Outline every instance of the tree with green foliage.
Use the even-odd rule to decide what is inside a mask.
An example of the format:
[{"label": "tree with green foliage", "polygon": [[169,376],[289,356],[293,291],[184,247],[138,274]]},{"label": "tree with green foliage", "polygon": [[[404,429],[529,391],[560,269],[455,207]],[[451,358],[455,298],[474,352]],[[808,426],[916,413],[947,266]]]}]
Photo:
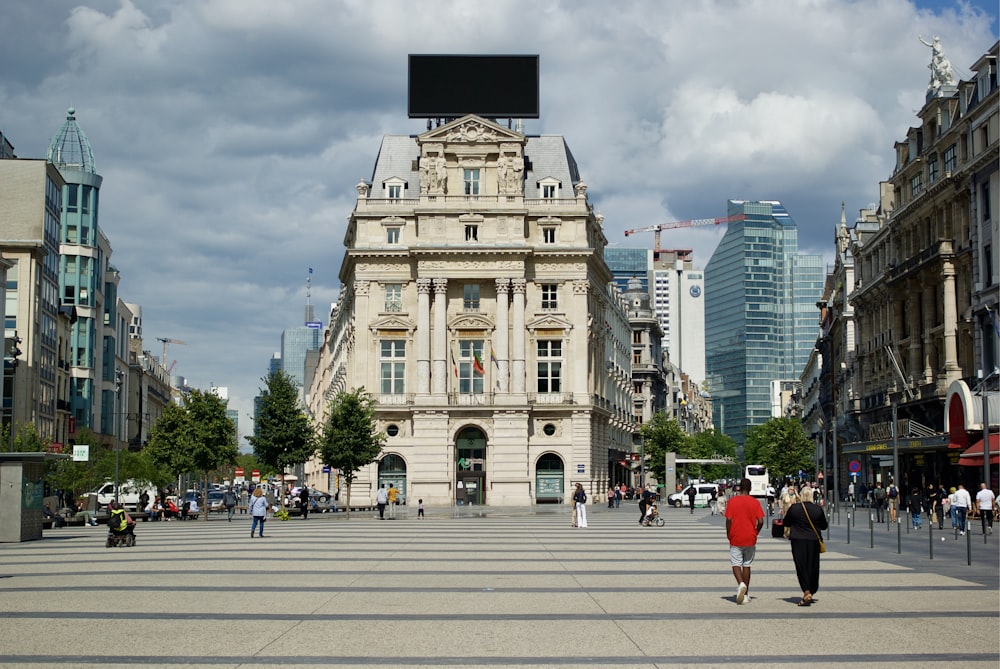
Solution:
[{"label": "tree with green foliage", "polygon": [[[236,427],[226,414],[226,402],[213,394],[194,390],[184,397],[184,406],[169,404],[150,432],[150,439],[145,451],[146,456],[155,464],[166,469],[175,478],[185,473],[200,472],[206,491],[210,474],[220,467],[235,463],[239,454],[237,442]],[[207,510],[202,517],[207,520]]]},{"label": "tree with green foliage", "polygon": [[340,471],[345,483],[347,492],[345,506],[348,519],[350,515],[350,499],[351,487],[358,471],[377,460],[385,443],[385,434],[377,430],[374,399],[361,388],[350,392],[342,391],[330,402],[328,417],[323,427],[320,439],[320,451],[323,463]]},{"label": "tree with green foliage", "polygon": [[767,423],[748,428],[744,450],[746,462],[750,464],[758,464],[766,466],[772,479],[796,475],[800,469],[810,472],[814,469],[816,446],[806,435],[798,418],[771,418]]},{"label": "tree with green foliage", "polygon": [[[202,472],[204,485],[203,490],[207,491],[209,478],[212,472],[222,466],[234,464],[239,454],[236,427],[232,420],[226,414],[227,402],[213,393],[194,390],[185,397],[185,408],[188,413],[191,436],[190,443],[192,447],[190,455],[196,470]],[[203,514],[204,521],[208,519],[208,513],[206,508]]]},{"label": "tree with green foliage", "polygon": [[167,470],[174,480],[181,475],[192,471],[195,466],[192,456],[193,448],[192,442],[193,436],[190,426],[190,417],[185,407],[169,402],[157,422],[151,427],[148,442],[145,451],[151,460]]},{"label": "tree with green foliage", "polygon": [[315,431],[298,398],[298,390],[292,377],[281,369],[261,379],[267,387],[261,390],[259,409],[254,423],[254,434],[248,438],[255,455],[262,464],[275,468],[280,473],[284,473],[285,469],[305,462],[316,453],[317,447]]},{"label": "tree with green foliage", "polygon": [[644,454],[648,460],[647,468],[653,475],[656,480],[662,482],[666,479],[666,468],[665,457],[667,452],[672,452],[683,458],[694,457],[694,440],[682,430],[676,419],[670,418],[663,412],[656,412],[650,421],[644,423],[640,429],[640,434],[644,442]]},{"label": "tree with green foliage", "polygon": [[726,435],[714,429],[710,428],[694,435],[695,447],[695,458],[709,459],[718,456],[728,456],[733,458],[733,465],[703,465],[701,475],[708,481],[712,481],[732,477],[738,465],[735,461],[737,450],[737,445],[735,441]]}]

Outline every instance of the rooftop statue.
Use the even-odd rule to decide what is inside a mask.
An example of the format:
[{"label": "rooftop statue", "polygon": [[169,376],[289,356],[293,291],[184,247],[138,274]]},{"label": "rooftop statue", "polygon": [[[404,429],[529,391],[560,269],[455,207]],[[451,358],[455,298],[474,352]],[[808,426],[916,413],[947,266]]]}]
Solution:
[{"label": "rooftop statue", "polygon": [[931,95],[937,95],[943,86],[956,86],[956,81],[953,68],[948,58],[944,55],[939,36],[933,36],[933,42],[929,43],[923,40],[921,36],[918,36],[918,40],[924,45],[932,49],[932,56],[931,63],[927,66],[931,71],[931,76],[928,85],[928,93]]}]

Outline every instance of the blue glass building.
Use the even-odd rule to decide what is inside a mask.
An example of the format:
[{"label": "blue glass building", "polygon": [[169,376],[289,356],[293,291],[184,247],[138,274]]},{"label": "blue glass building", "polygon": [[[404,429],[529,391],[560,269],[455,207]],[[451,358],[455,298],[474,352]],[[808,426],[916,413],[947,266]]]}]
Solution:
[{"label": "blue glass building", "polygon": [[780,202],[729,200],[728,216],[744,214],[745,220],[730,223],[724,236],[706,267],[705,278],[706,307],[705,312],[706,371],[713,402],[713,423],[740,445],[744,445],[747,428],[764,423],[771,418],[770,381],[798,378],[816,341],[818,326],[817,302],[821,297],[825,278],[821,256],[798,254],[797,226]]},{"label": "blue glass building", "polygon": [[[69,363],[73,370],[70,382],[70,410],[77,430],[87,427],[97,433],[113,433],[114,347],[105,342],[105,292],[110,246],[102,236],[98,223],[99,193],[103,178],[97,174],[93,153],[87,137],[76,121],[74,108],[70,108],[64,123],[50,144],[47,159],[57,167],[65,182],[62,197],[59,267],[61,304],[76,306],[77,319],[70,334]],[[113,311],[116,295],[111,297]]]}]

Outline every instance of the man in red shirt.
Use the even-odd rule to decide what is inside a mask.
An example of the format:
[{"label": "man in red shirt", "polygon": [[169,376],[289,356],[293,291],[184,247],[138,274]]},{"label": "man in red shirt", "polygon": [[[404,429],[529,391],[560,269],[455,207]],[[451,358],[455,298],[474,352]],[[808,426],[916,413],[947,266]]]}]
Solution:
[{"label": "man in red shirt", "polygon": [[751,576],[751,567],[754,559],[756,542],[764,521],[764,513],[759,501],[750,496],[751,484],[749,478],[743,478],[739,485],[739,494],[731,499],[726,506],[725,512],[727,537],[730,543],[730,560],[733,573],[738,583],[736,599],[738,605],[749,599],[747,595]]}]

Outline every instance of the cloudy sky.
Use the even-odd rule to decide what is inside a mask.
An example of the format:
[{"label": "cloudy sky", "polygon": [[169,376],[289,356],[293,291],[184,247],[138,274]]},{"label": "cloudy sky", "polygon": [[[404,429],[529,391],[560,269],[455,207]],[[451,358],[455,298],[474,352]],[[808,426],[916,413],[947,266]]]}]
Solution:
[{"label": "cloudy sky", "polygon": [[[113,245],[112,262],[122,273],[121,297],[143,305],[145,347],[160,355],[159,336],[187,341],[168,354],[192,386],[227,385],[244,434],[253,428],[247,416],[283,329],[302,324],[307,268],[313,267],[312,301],[323,318],[338,294],[345,222],[353,207],[359,178],[369,179],[383,134],[418,134],[425,123],[406,117],[406,69],[408,53],[529,53],[541,55],[541,119],[525,121],[525,132],[563,135],[576,158],[610,242],[625,246],[652,245],[652,234],[625,238],[623,230],[673,220],[725,216],[727,198],[782,200],[800,227],[800,249],[829,256],[843,201],[850,217],[877,199],[878,183],[892,173],[894,140],[902,139],[924,101],[931,51],[917,40],[938,35],[960,78],[997,39],[996,0],[749,0],[498,2],[350,0],[34,0],[5,4],[0,20],[0,128],[23,158],[43,157],[71,104],[92,145],[102,182],[100,223]],[[694,247],[697,265],[706,264],[723,231],[714,228],[664,233],[664,247]]]}]

